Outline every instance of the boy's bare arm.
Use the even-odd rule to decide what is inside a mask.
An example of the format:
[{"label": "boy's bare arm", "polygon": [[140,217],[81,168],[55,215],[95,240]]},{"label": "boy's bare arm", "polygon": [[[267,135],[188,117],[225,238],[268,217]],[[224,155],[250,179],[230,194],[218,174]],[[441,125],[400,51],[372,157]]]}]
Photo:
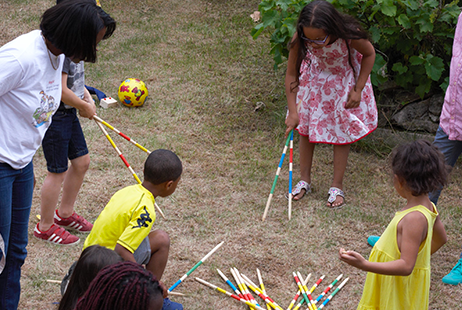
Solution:
[{"label": "boy's bare arm", "polygon": [[131,261],[136,263],[133,253],[132,253],[127,249],[119,244],[116,244],[114,251],[117,253],[126,261]]},{"label": "boy's bare arm", "polygon": [[91,119],[96,113],[96,107],[92,98],[90,101],[91,95],[86,93],[85,100],[78,97],[72,90],[67,87],[67,82],[68,74],[62,72],[62,96],[61,100],[66,104],[75,108],[79,110],[79,114],[83,117],[89,118]]}]

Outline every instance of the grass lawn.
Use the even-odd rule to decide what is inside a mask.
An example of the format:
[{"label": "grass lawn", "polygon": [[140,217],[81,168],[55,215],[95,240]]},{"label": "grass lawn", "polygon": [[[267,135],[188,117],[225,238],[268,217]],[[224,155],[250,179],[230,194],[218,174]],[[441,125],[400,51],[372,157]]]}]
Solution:
[{"label": "grass lawn", "polygon": [[[144,107],[131,109],[123,106],[96,110],[99,116],[150,150],[164,147],[177,153],[184,163],[184,174],[176,192],[170,197],[156,200],[168,219],[158,216],[154,227],[169,232],[171,243],[169,262],[162,280],[168,288],[222,240],[225,244],[174,291],[185,293],[186,297],[171,296],[172,300],[183,303],[186,309],[244,309],[244,305],[194,281],[195,276],[229,290],[216,271],[217,267],[231,279],[230,268],[235,267],[257,283],[256,267],[260,269],[268,294],[285,309],[297,291],[291,272],[313,273],[309,286],[322,275],[327,275],[320,287],[324,288],[340,274],[351,279],[325,308],[330,309],[355,309],[361,296],[366,273],[342,263],[338,258],[338,248],[353,249],[368,257],[371,249],[365,241],[370,234],[381,234],[397,210],[405,203],[394,190],[386,156],[379,156],[368,148],[368,141],[353,146],[344,182],[347,206],[335,211],[326,208],[325,203],[333,172],[332,146],[316,147],[312,172],[314,191],[302,200],[293,204],[292,220],[288,221],[285,194],[288,184],[288,163],[284,163],[266,221],[261,220],[284,144],[285,95],[283,82],[285,67],[274,73],[268,40],[264,35],[254,42],[249,33],[254,24],[249,15],[258,8],[259,0],[185,0],[101,0],[103,8],[115,18],[119,25],[112,38],[100,44],[97,64],[86,64],[86,83],[116,98],[118,85],[126,78],[135,77],[145,81],[149,90],[149,97]],[[33,160],[37,180],[30,219],[28,257],[22,269],[22,293],[19,309],[55,309],[60,297],[59,285],[46,280],[61,280],[71,263],[79,257],[85,235],[78,246],[62,247],[45,243],[32,237],[40,207],[40,191],[47,170],[43,154],[40,149]],[[91,156],[91,164],[76,203],[76,211],[91,221],[95,220],[112,195],[118,190],[136,181],[93,121],[81,119]],[[440,197],[439,210],[449,238],[448,243],[432,257],[430,309],[461,309],[462,288],[443,285],[441,279],[456,264],[462,243],[461,166],[459,162],[452,173],[450,184]],[[0,46],[21,34],[38,28],[41,14],[55,2],[51,0],[9,0],[0,2]],[[140,178],[146,154],[128,142],[110,132],[115,142]],[[298,139],[296,135],[294,153],[294,183],[299,180]]]}]

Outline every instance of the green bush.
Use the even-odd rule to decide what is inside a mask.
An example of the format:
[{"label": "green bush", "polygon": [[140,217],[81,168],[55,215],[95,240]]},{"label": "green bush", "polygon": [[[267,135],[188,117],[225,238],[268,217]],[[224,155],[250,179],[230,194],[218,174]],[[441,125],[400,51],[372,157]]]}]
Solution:
[{"label": "green bush", "polygon": [[[329,0],[337,9],[358,19],[369,32],[377,54],[371,77],[373,85],[378,86],[385,81],[391,79],[398,85],[423,97],[431,91],[439,88],[446,89],[448,82],[449,68],[455,27],[460,10],[458,1],[430,0]],[[261,22],[252,29],[251,34],[255,40],[265,30],[270,32],[271,49],[270,53],[274,55],[275,69],[288,57],[287,45],[295,32],[296,22],[300,11],[310,1],[302,0],[263,0],[260,4]]]}]

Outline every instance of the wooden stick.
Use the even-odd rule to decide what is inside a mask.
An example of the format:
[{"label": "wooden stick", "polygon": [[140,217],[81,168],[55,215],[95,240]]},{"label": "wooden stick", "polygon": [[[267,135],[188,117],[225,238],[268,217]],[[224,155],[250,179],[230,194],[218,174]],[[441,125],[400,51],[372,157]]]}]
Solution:
[{"label": "wooden stick", "polygon": [[276,173],[273,183],[267,202],[262,219],[262,221],[265,221],[270,204],[274,193],[275,188],[284,159],[285,155],[287,151],[290,139],[290,134],[289,136],[286,141],[286,142]]},{"label": "wooden stick", "polygon": [[290,141],[289,160],[289,184],[288,203],[288,217],[289,221],[291,219],[292,205],[292,191],[293,171],[293,129],[290,134]]},{"label": "wooden stick", "polygon": [[170,292],[169,295],[178,296],[186,296],[188,295],[178,292]]},{"label": "wooden stick", "polygon": [[[142,183],[141,181],[136,174],[135,171],[131,168],[129,164],[121,152],[112,139],[102,125],[95,119],[96,124],[97,124],[103,133],[115,150],[121,159],[132,174],[136,181],[140,184]],[[164,219],[166,218],[164,214],[156,202],[154,204],[156,208]]]},{"label": "wooden stick", "polygon": [[271,299],[266,293],[264,294],[262,290],[246,276],[243,274],[241,274],[242,277],[247,286],[253,291],[269,305],[275,309],[282,310],[283,310],[280,306]]},{"label": "wooden stick", "polygon": [[217,250],[223,245],[224,241],[223,241],[215,247],[194,266],[184,275],[175,283],[168,289],[168,293],[170,293],[174,289],[185,279],[196,269],[205,261]]},{"label": "wooden stick", "polygon": [[92,117],[97,121],[103,124],[121,136],[128,141],[132,143],[139,148],[149,154],[151,153],[149,150],[142,146],[138,143],[126,135],[121,132],[111,125],[103,120],[99,117],[95,115]]},{"label": "wooden stick", "polygon": [[61,284],[63,282],[59,280],[57,280],[47,279],[46,282],[51,283]]},{"label": "wooden stick", "polygon": [[220,288],[206,281],[196,277],[195,280],[200,283],[214,289],[231,297],[243,303],[244,303],[250,307],[259,310],[266,310],[246,300],[241,298],[238,296],[226,291],[226,290]]},{"label": "wooden stick", "polygon": [[[297,293],[291,302],[287,310],[293,309],[292,308],[297,301],[301,293],[301,292],[299,289]],[[301,283],[306,285],[309,280],[311,276],[311,273],[310,273],[305,280],[306,281],[300,280],[303,282]],[[303,298],[300,304],[299,302],[299,305],[297,309],[300,307],[304,300]]]},{"label": "wooden stick", "polygon": [[[259,281],[260,287],[264,295],[266,295],[266,290],[264,286],[263,280],[262,279],[261,274],[258,268],[255,270],[257,270],[257,274]],[[269,304],[267,304],[267,310],[270,310],[271,308]]]}]

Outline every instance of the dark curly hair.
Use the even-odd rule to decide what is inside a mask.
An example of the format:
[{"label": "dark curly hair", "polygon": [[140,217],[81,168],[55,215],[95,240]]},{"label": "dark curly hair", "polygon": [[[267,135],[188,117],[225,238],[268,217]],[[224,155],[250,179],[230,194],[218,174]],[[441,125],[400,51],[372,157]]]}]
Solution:
[{"label": "dark curly hair", "polygon": [[429,142],[425,140],[417,140],[410,143],[398,146],[392,153],[391,162],[391,167],[393,172],[400,180],[405,182],[406,187],[411,191],[412,195],[416,196],[423,195],[438,189],[446,184],[449,171],[448,167],[445,162],[444,155],[434,146]]},{"label": "dark curly hair", "polygon": [[145,162],[144,171],[144,180],[145,180],[155,185],[170,181],[175,181],[181,176],[182,172],[182,163],[176,154],[169,150],[159,149],[154,151],[150,154]]},{"label": "dark curly hair", "polygon": [[149,310],[152,302],[159,298],[158,306],[158,310],[162,309],[163,299],[163,291],[154,275],[137,263],[127,261],[107,266],[101,270],[92,282],[83,297],[77,303],[75,310]]}]

